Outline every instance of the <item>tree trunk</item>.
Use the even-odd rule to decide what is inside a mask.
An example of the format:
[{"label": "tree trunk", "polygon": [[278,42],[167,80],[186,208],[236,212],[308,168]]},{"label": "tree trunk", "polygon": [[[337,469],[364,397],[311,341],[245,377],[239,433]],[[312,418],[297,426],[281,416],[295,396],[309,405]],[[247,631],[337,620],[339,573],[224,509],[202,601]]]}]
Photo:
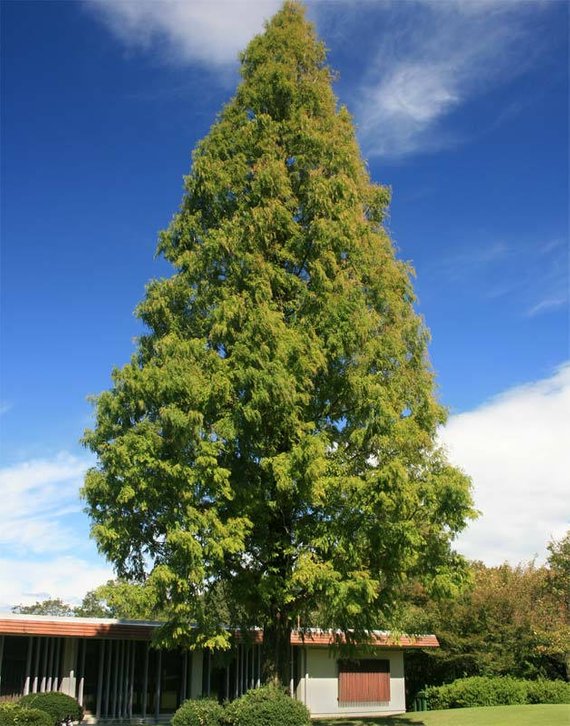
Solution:
[{"label": "tree trunk", "polygon": [[263,652],[263,682],[267,684],[281,685],[289,688],[291,673],[291,633],[292,629],[290,617],[278,610],[272,619],[271,623],[267,624],[264,629]]}]

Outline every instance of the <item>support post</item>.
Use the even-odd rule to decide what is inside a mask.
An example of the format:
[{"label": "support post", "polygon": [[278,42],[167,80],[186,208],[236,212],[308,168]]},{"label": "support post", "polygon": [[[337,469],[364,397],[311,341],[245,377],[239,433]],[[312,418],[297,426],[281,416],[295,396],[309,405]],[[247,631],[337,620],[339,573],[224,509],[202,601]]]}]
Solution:
[{"label": "support post", "polygon": [[0,637],[0,693],[1,693],[2,671],[3,658],[4,644],[4,637],[2,634]]},{"label": "support post", "polygon": [[136,656],[136,649],[137,643],[133,642],[131,645],[131,653],[130,676],[129,688],[128,707],[128,715],[129,719],[132,719],[133,711],[134,683],[135,664]]},{"label": "support post", "polygon": [[118,670],[119,662],[119,641],[114,641],[113,647],[114,653],[113,683],[113,692],[112,715],[113,718],[117,718],[117,707],[118,679],[119,675]]},{"label": "support post", "polygon": [[124,673],[125,647],[125,642],[120,640],[118,644],[119,650],[119,665],[118,688],[118,704],[117,709],[119,718],[123,717]]},{"label": "support post", "polygon": [[60,680],[61,650],[61,646],[62,642],[60,638],[56,639],[53,675],[52,690],[57,691],[59,690]]},{"label": "support post", "polygon": [[99,652],[99,664],[97,686],[96,709],[96,717],[98,721],[101,716],[102,703],[103,681],[104,668],[105,650],[105,640],[101,640]]},{"label": "support post", "polygon": [[257,687],[260,687],[261,683],[261,662],[262,646],[258,644],[257,649]]},{"label": "support post", "polygon": [[53,673],[53,665],[55,645],[55,639],[50,637],[49,641],[48,664],[47,676],[46,689],[50,693],[52,689]]},{"label": "support post", "polygon": [[78,686],[78,703],[83,707],[84,688],[85,680],[85,673],[86,651],[87,641],[83,639],[82,644],[80,666],[80,674]]},{"label": "support post", "polygon": [[144,666],[143,685],[142,717],[144,719],[146,718],[148,697],[148,681],[149,659],[149,644],[147,641],[146,645]]},{"label": "support post", "polygon": [[290,696],[293,697],[294,695],[294,652],[292,644],[290,647],[290,682],[289,686]]},{"label": "support post", "polygon": [[[39,662],[40,654],[43,638],[38,637],[35,651],[34,668],[34,677],[32,681],[32,693],[38,693],[39,666]],[[1,669],[1,657],[0,659],[0,671]]]},{"label": "support post", "polygon": [[235,683],[234,698],[237,698],[239,694],[239,686],[238,688],[239,680],[239,646],[236,646],[235,659]]},{"label": "support post", "polygon": [[186,700],[188,671],[188,652],[185,650],[182,655],[182,678],[180,692],[180,702],[182,703]]},{"label": "support post", "polygon": [[160,713],[161,686],[162,670],[162,652],[159,648],[157,651],[157,665],[156,688],[155,718],[155,722],[158,722]]},{"label": "support post", "polygon": [[25,676],[24,687],[23,691],[24,695],[28,695],[30,693],[31,673],[30,674],[31,669],[32,655],[34,639],[33,637],[28,637],[28,644],[26,662]]},{"label": "support post", "polygon": [[44,649],[42,667],[42,677],[40,683],[40,692],[44,693],[46,689],[47,679],[47,672],[48,654],[50,642],[50,638],[44,638]]},{"label": "support post", "polygon": [[105,701],[104,716],[109,718],[111,707],[111,690],[112,656],[113,645],[113,641],[109,639],[108,644],[107,667],[105,673]]}]

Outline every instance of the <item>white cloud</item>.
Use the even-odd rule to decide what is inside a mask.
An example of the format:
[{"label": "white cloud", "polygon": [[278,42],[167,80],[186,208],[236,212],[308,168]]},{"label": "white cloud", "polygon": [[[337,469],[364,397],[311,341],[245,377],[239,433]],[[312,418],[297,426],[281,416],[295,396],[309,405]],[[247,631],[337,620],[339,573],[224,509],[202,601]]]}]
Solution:
[{"label": "white cloud", "polygon": [[0,560],[0,609],[8,609],[17,604],[28,604],[47,598],[61,598],[67,602],[78,603],[86,592],[112,577],[112,570],[96,553],[95,545],[87,538],[87,517],[81,513],[83,505],[79,499],[79,491],[85,471],[90,464],[90,460],[62,452],[50,458],[28,460],[0,469],[0,545],[2,553]]},{"label": "white cloud", "polygon": [[172,61],[185,63],[190,62],[219,66],[235,63],[239,52],[243,49],[252,36],[262,30],[264,21],[277,11],[281,3],[277,0],[228,0],[212,2],[204,0],[87,0],[87,6],[129,47],[157,51],[164,57]]},{"label": "white cloud", "polygon": [[70,555],[64,555],[53,558],[46,558],[38,562],[5,558],[0,558],[0,611],[10,609],[17,604],[32,604],[39,600],[50,598],[60,598],[69,604],[79,604],[85,593],[112,578],[113,574],[110,567]]},{"label": "white cloud", "polygon": [[469,412],[452,416],[442,434],[443,443],[447,446],[452,461],[473,477],[476,507],[483,513],[458,540],[458,549],[471,558],[480,559],[490,565],[508,561],[515,563],[537,556],[544,558],[546,545],[551,538],[560,538],[569,526],[570,456],[570,361],[559,368],[551,377],[512,389]]},{"label": "white cloud", "polygon": [[415,3],[403,3],[404,14],[396,12],[397,2],[386,2],[382,6],[387,11],[384,18],[378,13],[377,22],[382,29],[375,61],[371,65],[359,92],[356,108],[362,142],[369,154],[390,157],[403,156],[419,150],[434,150],[451,143],[455,140],[450,128],[442,133],[442,120],[474,96],[523,72],[540,49],[538,39],[532,35],[535,27],[529,20],[542,9],[544,3],[489,0],[485,2],[417,0]]},{"label": "white cloud", "polygon": [[33,553],[61,552],[67,550],[77,539],[77,533],[63,520],[67,515],[81,511],[82,507],[78,497],[83,475],[89,463],[85,460],[63,452],[50,459],[37,459],[26,461],[0,469],[0,495],[2,503],[0,510],[0,545],[18,552]]}]

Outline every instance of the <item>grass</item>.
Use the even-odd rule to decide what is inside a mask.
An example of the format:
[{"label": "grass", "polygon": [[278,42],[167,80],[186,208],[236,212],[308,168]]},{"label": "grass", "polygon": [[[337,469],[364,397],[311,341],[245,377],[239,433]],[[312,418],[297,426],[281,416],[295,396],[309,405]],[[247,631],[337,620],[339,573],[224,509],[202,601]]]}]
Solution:
[{"label": "grass", "polygon": [[524,705],[468,708],[405,714],[405,715],[380,718],[349,720],[340,719],[320,720],[313,722],[321,726],[411,726],[415,724],[419,726],[570,726],[570,706],[562,704],[547,704],[545,705]]}]

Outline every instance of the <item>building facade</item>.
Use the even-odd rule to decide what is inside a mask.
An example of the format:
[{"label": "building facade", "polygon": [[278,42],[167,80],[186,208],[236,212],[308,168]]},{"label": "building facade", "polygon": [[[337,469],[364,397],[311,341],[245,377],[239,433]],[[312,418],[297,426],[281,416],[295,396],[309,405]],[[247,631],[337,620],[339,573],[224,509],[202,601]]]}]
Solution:
[{"label": "building facade", "polygon": [[[261,631],[254,632],[228,652],[153,649],[150,641],[158,623],[87,618],[64,618],[44,616],[0,615],[0,700],[16,698],[29,693],[60,691],[76,698],[85,709],[87,720],[127,720],[166,721],[186,698],[216,697],[221,701],[238,697],[261,682],[262,662]],[[385,633],[374,633],[374,648],[348,661],[332,648],[332,634],[321,630],[302,633],[293,633],[291,641],[291,694],[307,705],[314,717],[383,715],[405,712],[404,652],[406,648],[438,646],[435,636],[404,637],[395,642]]]}]

